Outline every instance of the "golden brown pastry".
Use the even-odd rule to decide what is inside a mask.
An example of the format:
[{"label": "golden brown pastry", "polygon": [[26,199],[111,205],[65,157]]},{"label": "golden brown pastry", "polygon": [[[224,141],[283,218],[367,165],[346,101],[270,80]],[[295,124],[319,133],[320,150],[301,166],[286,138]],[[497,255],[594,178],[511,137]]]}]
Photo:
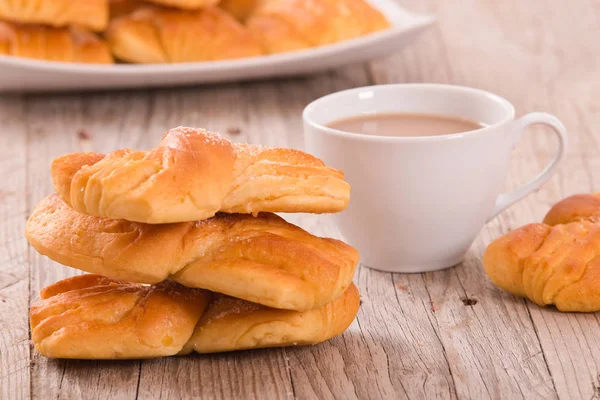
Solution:
[{"label": "golden brown pastry", "polygon": [[31,307],[32,341],[39,352],[50,358],[105,359],[147,358],[189,353],[194,350],[200,353],[208,353],[257,348],[320,343],[340,334],[347,329],[357,314],[360,298],[356,287],[352,284],[344,294],[325,306],[305,312],[276,310],[210,292],[186,288],[173,283],[164,283],[154,286],[134,284],[93,275],[81,275],[58,282],[41,291],[42,300]]},{"label": "golden brown pastry", "polygon": [[108,64],[114,62],[105,42],[94,34],[77,28],[54,28],[37,25],[29,25],[13,24],[0,21],[0,54],[51,61]]},{"label": "golden brown pastry", "polygon": [[253,11],[247,22],[247,26],[260,41],[268,53],[278,53],[303,49],[335,43],[389,28],[390,24],[384,15],[370,5],[364,0],[281,0],[279,1],[266,1]]},{"label": "golden brown pastry", "polygon": [[262,3],[266,2],[266,0],[221,0],[218,4],[220,8],[221,8],[233,16],[240,21],[245,21],[258,6]]},{"label": "golden brown pastry", "polygon": [[190,287],[207,289],[276,308],[302,310],[322,306],[341,294],[351,282],[359,257],[355,249],[337,240],[316,237],[273,214],[261,213],[258,217],[238,214],[220,214],[211,219],[198,222],[152,225],[93,217],[78,213],[67,206],[54,194],[41,201],[36,207],[26,226],[26,238],[38,252],[68,266],[114,278],[143,283],[157,283],[169,278]]},{"label": "golden brown pastry", "polygon": [[142,6],[147,5],[148,4],[141,0],[108,0],[109,4],[109,14],[111,20],[115,18],[132,12]]},{"label": "golden brown pastry", "polygon": [[195,10],[203,8],[215,6],[220,0],[108,0],[110,9],[110,15],[111,19],[121,15],[130,13],[136,9],[151,3],[158,5],[167,6],[187,10]]},{"label": "golden brown pastry", "polygon": [[208,7],[215,6],[221,0],[147,0],[148,1],[160,5],[189,10],[195,10]]},{"label": "golden brown pastry", "polygon": [[230,213],[293,212],[325,213],[342,211],[349,202],[350,187],[344,180],[343,173],[327,166],[319,159],[297,150],[264,147],[245,144],[233,144],[226,139],[205,130],[180,127],[171,130],[164,136],[159,146],[149,151],[118,150],[107,155],[92,153],[77,153],[55,158],[51,168],[52,178],[57,192],[65,202],[78,211],[90,215],[148,223],[160,223],[194,221],[209,218],[219,211]]},{"label": "golden brown pastry", "polygon": [[547,214],[544,219],[544,223],[550,225],[556,225],[579,221],[587,221],[596,223],[600,223],[600,193],[594,194],[581,194],[568,197],[554,205]]},{"label": "golden brown pastry", "polygon": [[42,290],[40,302],[31,306],[30,315],[32,338],[37,350],[44,355],[51,358],[109,359],[148,358],[177,354],[193,334],[196,325],[211,299],[211,293],[196,289],[189,289],[168,281],[155,286],[140,285],[110,279],[97,275],[81,275],[58,282]]},{"label": "golden brown pastry", "polygon": [[115,56],[122,60],[135,63],[170,63],[234,59],[262,55],[262,48],[249,31],[232,17],[218,8],[211,7],[197,11],[186,11],[153,7],[145,7],[114,20],[105,35]]},{"label": "golden brown pastry", "polygon": [[64,27],[68,25],[75,25],[95,31],[101,31],[107,28],[108,20],[108,4],[107,0],[0,0],[0,19],[21,23],[34,24],[43,24],[55,27]]},{"label": "golden brown pastry", "polygon": [[572,196],[558,203],[548,212],[543,223],[530,224],[513,231],[491,243],[486,250],[483,260],[484,268],[491,280],[501,288],[519,296],[527,297],[538,305],[555,305],[560,311],[592,312],[600,310],[600,194]]},{"label": "golden brown pastry", "polygon": [[199,353],[212,353],[246,349],[316,344],[330,339],[344,332],[355,318],[359,308],[360,298],[358,288],[351,282],[346,291],[330,303],[322,307],[303,312],[274,309],[233,298],[216,294],[207,311],[201,318],[195,332],[183,349],[181,354],[186,354],[193,350]]}]

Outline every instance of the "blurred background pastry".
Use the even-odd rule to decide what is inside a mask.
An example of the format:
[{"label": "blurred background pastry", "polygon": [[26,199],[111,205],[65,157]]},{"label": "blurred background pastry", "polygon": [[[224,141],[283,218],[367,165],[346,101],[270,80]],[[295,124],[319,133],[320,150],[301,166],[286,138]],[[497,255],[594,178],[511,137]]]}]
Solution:
[{"label": "blurred background pastry", "polygon": [[0,0],[0,18],[8,21],[33,24],[42,24],[57,27],[62,27],[74,25],[96,31],[102,31],[107,28],[108,20],[108,0]]},{"label": "blurred background pastry", "polygon": [[151,3],[172,7],[177,8],[189,10],[196,10],[213,6],[217,4],[220,0],[145,0]]},{"label": "blurred background pastry", "polygon": [[10,23],[0,21],[0,54],[52,61],[106,64],[114,63],[112,56],[105,41],[93,33],[73,27],[57,28],[39,25],[29,25]]},{"label": "blurred background pastry", "polygon": [[275,0],[221,0],[218,5],[237,19],[243,23],[259,5],[268,1],[277,1]]},{"label": "blurred background pastry", "polygon": [[391,27],[386,17],[363,0],[269,0],[261,3],[256,9],[252,11],[246,23],[250,30],[260,41],[267,52],[272,53],[286,52],[326,45],[350,39]]},{"label": "blurred background pastry", "polygon": [[261,47],[248,30],[231,16],[218,8],[212,7],[195,11],[187,11],[154,7],[144,7],[114,20],[106,32],[106,37],[115,56],[122,61],[137,63],[169,63],[233,59],[262,55]]},{"label": "blurred background pastry", "polygon": [[[364,0],[91,0],[81,1],[59,0],[22,0],[16,1],[0,0],[0,21],[64,28],[74,27],[98,32],[105,37],[115,58],[124,63],[149,63],[153,64],[226,60],[262,56],[267,54],[293,51],[326,45],[350,39],[391,27],[383,15]],[[63,54],[66,50],[48,45],[44,55],[34,52],[6,50],[6,39],[0,54],[56,61],[107,64],[106,57],[68,57]],[[53,42],[56,34],[48,35],[48,40]]]}]

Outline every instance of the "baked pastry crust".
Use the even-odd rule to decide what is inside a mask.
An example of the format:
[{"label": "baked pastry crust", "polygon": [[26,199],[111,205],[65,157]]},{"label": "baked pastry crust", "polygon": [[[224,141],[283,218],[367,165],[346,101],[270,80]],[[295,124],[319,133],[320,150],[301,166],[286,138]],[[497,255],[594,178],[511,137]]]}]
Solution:
[{"label": "baked pastry crust", "polygon": [[218,6],[233,16],[239,21],[244,22],[258,6],[267,0],[221,0],[218,4]]},{"label": "baked pastry crust", "polygon": [[108,64],[113,63],[112,56],[105,42],[94,34],[77,28],[55,28],[38,25],[31,25],[13,24],[0,21],[0,54],[51,61]]},{"label": "baked pastry crust", "polygon": [[249,31],[231,16],[218,8],[210,7],[197,11],[186,11],[154,7],[143,7],[131,13],[120,17],[111,22],[106,34],[110,46],[116,57],[122,60],[135,63],[170,63],[221,60],[257,56],[263,53],[262,48]]},{"label": "baked pastry crust", "polygon": [[194,10],[201,9],[217,5],[220,0],[145,0],[159,5],[188,10]]},{"label": "baked pastry crust", "polygon": [[196,324],[212,298],[209,292],[186,288],[170,282],[165,282],[155,286],[139,285],[111,279],[96,275],[81,275],[57,282],[41,291],[41,301],[31,306],[30,315],[33,342],[40,353],[50,358],[113,359],[148,358],[177,354],[193,334]]},{"label": "baked pastry crust", "polygon": [[353,322],[359,307],[360,297],[355,286],[351,285],[344,294],[325,306],[305,312],[276,310],[217,294],[165,282],[155,286],[149,286],[124,282],[95,275],[81,275],[58,282],[42,290],[41,301],[31,306],[32,341],[39,352],[50,358],[105,359],[126,359],[160,357],[193,352],[209,353],[256,348],[320,343],[342,333]]},{"label": "baked pastry crust", "polygon": [[345,182],[343,173],[327,166],[320,160],[301,151],[244,144],[233,144],[226,139],[202,129],[180,127],[171,130],[164,136],[159,146],[149,151],[118,150],[107,155],[92,153],[77,153],[59,157],[52,162],[51,172],[56,191],[65,202],[79,212],[95,216],[149,223],[164,223],[202,220],[213,216],[218,211],[229,213],[292,212],[325,213],[342,211],[349,202],[350,186]]},{"label": "baked pastry crust", "polygon": [[279,1],[266,1],[262,3],[253,11],[247,21],[247,26],[258,39],[268,53],[276,53],[292,51],[331,44],[361,36],[389,28],[390,24],[384,15],[370,5],[364,0],[281,0]]},{"label": "baked pastry crust", "polygon": [[39,203],[26,224],[26,238],[37,251],[60,263],[85,271],[129,281],[154,284],[170,278],[186,286],[205,289],[281,309],[306,310],[324,305],[343,293],[351,282],[359,257],[355,249],[338,240],[316,237],[273,214],[261,213],[256,217],[238,214],[219,214],[214,218],[198,222],[152,225],[94,217],[78,213],[53,194]]},{"label": "baked pastry crust", "polygon": [[259,348],[317,344],[330,339],[344,332],[356,317],[360,303],[360,295],[355,285],[351,283],[343,294],[324,306],[303,312],[275,309],[216,294],[208,309],[201,318],[195,332],[182,350],[181,354],[187,354],[193,350],[199,353],[211,353]]},{"label": "baked pastry crust", "polygon": [[70,25],[74,25],[96,31],[101,31],[107,28],[108,20],[108,4],[107,0],[0,0],[0,19],[14,22],[30,24],[40,24],[49,25],[55,27],[64,27]]},{"label": "baked pastry crust", "polygon": [[555,305],[560,311],[591,312],[600,310],[600,194],[588,194],[569,197],[556,204],[547,214],[543,223],[530,224],[515,230],[491,243],[486,250],[483,259],[484,268],[492,281],[501,288],[519,296],[527,297],[538,305]]},{"label": "baked pastry crust", "polygon": [[142,0],[108,0],[109,6],[109,15],[111,20],[115,18],[123,15],[128,14],[143,6],[147,4]]}]

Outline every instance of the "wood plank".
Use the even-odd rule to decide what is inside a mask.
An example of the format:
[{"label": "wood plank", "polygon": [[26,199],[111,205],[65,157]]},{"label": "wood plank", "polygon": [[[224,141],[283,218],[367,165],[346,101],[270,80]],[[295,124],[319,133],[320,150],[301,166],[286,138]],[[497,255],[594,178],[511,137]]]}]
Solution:
[{"label": "wood plank", "polygon": [[[523,103],[525,109],[541,108],[556,113],[570,130],[571,146],[567,159],[553,185],[549,185],[529,200],[526,209],[533,212],[514,212],[520,221],[539,220],[550,205],[558,199],[576,193],[596,191],[600,186],[600,179],[595,172],[600,164],[600,148],[596,131],[600,118],[600,102],[595,95],[600,88],[600,73],[596,70],[600,44],[592,38],[600,33],[596,5],[590,2],[579,2],[559,13],[550,9],[545,19],[554,29],[540,33],[537,46],[539,61],[553,57],[553,62],[543,68],[549,72],[540,75],[538,82],[541,94],[535,98],[527,97]],[[596,314],[581,315],[560,313],[553,309],[541,308],[529,303],[530,314],[535,324],[560,399],[598,398],[600,394],[600,354],[599,350],[600,336],[600,325]],[[538,131],[532,137],[531,151],[537,150],[535,163],[537,168],[544,164],[550,155],[538,149],[552,149],[552,144],[548,135]],[[578,23],[574,25],[567,21],[577,18]],[[573,47],[574,40],[579,44]]]},{"label": "wood plank", "polygon": [[[519,114],[537,110],[556,112],[570,131],[572,146],[557,178],[488,225],[474,246],[469,260],[456,270],[460,285],[466,279],[484,282],[479,260],[487,243],[507,231],[529,222],[540,220],[550,205],[566,195],[598,189],[593,177],[593,168],[600,165],[599,148],[594,129],[599,121],[597,94],[600,75],[596,68],[600,45],[594,38],[598,35],[598,15],[593,2],[579,2],[569,5],[557,1],[505,2],[488,2],[484,4],[452,4],[437,2],[428,6],[440,17],[439,43],[443,43],[446,50],[436,52],[420,46],[414,59],[425,60],[439,68],[439,61],[432,60],[434,54],[446,61],[453,72],[436,74],[425,67],[416,69],[426,77],[415,76],[414,63],[401,70],[388,68],[386,62],[374,65],[376,78],[402,82],[407,75],[412,79],[455,83],[485,88],[501,94],[514,102]],[[523,315],[529,314],[543,353],[538,353],[537,346],[530,346],[522,355],[530,354],[539,361],[522,369],[521,379],[526,380],[531,372],[537,372],[537,378],[529,386],[539,395],[548,394],[555,390],[560,398],[591,398],[599,394],[598,364],[600,358],[596,348],[600,333],[596,315],[564,314],[514,298],[486,283],[465,291],[480,299],[499,298],[513,316],[514,308],[525,326],[515,332],[524,333],[529,344],[536,344],[529,325]],[[544,129],[532,129],[515,151],[507,186],[514,187],[532,177],[541,170],[554,151],[554,143]],[[469,20],[469,27],[478,35],[464,35],[460,20]],[[546,359],[552,381],[548,381],[541,365]],[[514,334],[504,339],[514,349]],[[467,386],[481,386],[471,377]],[[505,322],[504,316],[500,314],[494,318]],[[506,348],[498,356],[505,360]]]},{"label": "wood plank", "polygon": [[[5,152],[0,168],[7,180],[0,197],[0,211],[4,222],[0,232],[0,370],[0,398],[26,398],[31,393],[34,397],[93,398],[228,398],[499,398],[598,398],[600,391],[600,333],[598,316],[559,313],[516,298],[495,288],[482,273],[480,258],[488,242],[519,225],[540,219],[551,204],[567,194],[598,189],[600,183],[594,173],[600,166],[600,140],[593,134],[600,121],[598,57],[598,12],[592,0],[568,4],[557,0],[457,2],[402,0],[403,5],[414,10],[432,12],[440,18],[437,26],[400,54],[371,64],[367,72],[360,65],[306,78],[183,89],[79,95],[33,96],[24,102],[18,97],[0,99],[0,121],[3,127],[0,144]],[[514,101],[519,114],[540,109],[557,113],[571,131],[572,147],[558,177],[484,228],[463,265],[450,270],[420,275],[390,274],[359,268],[356,279],[363,298],[358,318],[344,335],[318,346],[127,362],[52,361],[33,353],[30,387],[27,323],[28,291],[35,302],[39,288],[76,272],[26,250],[22,236],[24,216],[38,200],[52,191],[47,168],[54,156],[73,151],[109,151],[120,147],[151,148],[167,129],[177,125],[201,126],[227,134],[237,141],[303,148],[301,112],[304,105],[323,94],[370,83],[372,77],[377,82],[448,82],[490,89]],[[516,149],[507,184],[508,189],[536,174],[553,152],[553,143],[542,129],[533,129]],[[340,237],[327,216],[293,215],[285,217],[315,234]],[[31,280],[28,284],[27,257],[31,262]],[[26,138],[31,146],[25,151]]]},{"label": "wood plank", "polygon": [[[434,308],[433,318],[448,357],[458,396],[465,398],[496,398],[501,394],[510,398],[555,397],[556,393],[537,334],[535,325],[530,318],[530,306],[521,300],[500,292],[489,282],[482,270],[480,260],[487,243],[506,231],[506,227],[514,224],[514,213],[508,212],[500,218],[487,225],[474,245],[465,262],[453,269],[424,275],[426,286]],[[451,4],[431,1],[423,3],[412,2],[411,7],[416,10],[435,13],[439,18],[438,26],[405,53],[372,65],[373,73],[377,83],[410,81],[448,83],[479,87],[494,91],[512,100],[523,98],[523,90],[530,90],[530,97],[536,97],[533,87],[525,82],[529,75],[518,71],[531,66],[533,60],[514,41],[526,36],[522,34],[526,21],[515,21],[515,9],[520,5],[502,6],[492,2]],[[510,188],[529,176],[533,176],[540,168],[536,163],[535,167],[512,169]],[[509,20],[513,23],[517,33],[505,40],[501,35],[510,30],[505,26]],[[478,35],[465,35],[461,21],[468,21],[470,29]],[[500,59],[497,55],[508,53],[518,55],[509,59]],[[530,153],[518,153],[519,159],[530,158]],[[527,137],[521,147],[530,150]],[[474,63],[486,66],[479,69]]]},{"label": "wood plank", "polygon": [[[29,159],[28,172],[30,213],[33,206],[40,200],[53,192],[49,171],[50,162],[57,156],[74,151],[107,151],[121,145],[129,145],[143,135],[148,106],[147,96],[145,92],[133,93],[118,93],[90,95],[32,96],[27,99],[27,113],[23,119],[27,123],[29,135]],[[124,362],[97,362],[58,360],[49,360],[34,351],[32,371],[32,396],[38,398],[135,399],[140,365],[140,361]],[[30,249],[31,273],[31,302],[37,301],[41,288],[64,278],[81,273],[51,261]],[[135,124],[138,129],[128,129],[131,135],[122,135],[121,126],[131,128],[130,124]]]},{"label": "wood plank", "polygon": [[29,278],[27,263],[27,247],[23,237],[24,224],[26,211],[26,183],[27,137],[22,122],[25,113],[21,96],[0,96],[0,144],[2,159],[0,166],[0,175],[3,181],[0,193],[0,268],[0,399],[24,399],[29,397],[30,389],[30,375],[29,371],[30,357],[28,312],[29,300],[28,294]]},{"label": "wood plank", "polygon": [[[407,398],[411,399],[430,398],[448,399],[456,397],[455,385],[444,349],[435,328],[430,299],[422,276],[418,274],[406,275],[385,273],[359,266],[354,280],[361,293],[361,307],[356,320],[343,336],[321,346],[333,345],[337,361],[331,364],[339,381],[352,389],[339,390],[333,383],[329,389],[321,374],[323,370],[320,366],[323,359],[318,352],[319,347],[298,354],[297,364],[308,366],[294,373],[294,382],[303,381],[302,388],[311,389],[316,384],[329,390],[310,390],[303,392],[300,398],[308,398],[327,393],[333,398],[342,393],[344,398]],[[304,214],[285,216],[291,221],[318,235],[343,239],[329,217]],[[327,354],[327,359],[333,355]]]}]

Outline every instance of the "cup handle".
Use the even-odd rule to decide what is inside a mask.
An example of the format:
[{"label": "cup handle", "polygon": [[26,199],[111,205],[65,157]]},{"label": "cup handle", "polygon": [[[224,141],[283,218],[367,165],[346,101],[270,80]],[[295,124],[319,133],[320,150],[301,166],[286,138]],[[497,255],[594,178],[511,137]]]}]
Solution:
[{"label": "cup handle", "polygon": [[559,145],[556,154],[553,159],[540,174],[531,181],[523,185],[511,192],[501,194],[497,199],[494,211],[488,221],[494,218],[500,213],[514,203],[520,200],[538,188],[549,180],[556,171],[559,164],[565,153],[568,142],[568,137],[567,132],[563,124],[555,116],[541,112],[535,112],[526,115],[515,122],[517,125],[515,129],[519,132],[518,137],[520,138],[525,129],[532,125],[541,124],[550,127],[559,140]]}]

